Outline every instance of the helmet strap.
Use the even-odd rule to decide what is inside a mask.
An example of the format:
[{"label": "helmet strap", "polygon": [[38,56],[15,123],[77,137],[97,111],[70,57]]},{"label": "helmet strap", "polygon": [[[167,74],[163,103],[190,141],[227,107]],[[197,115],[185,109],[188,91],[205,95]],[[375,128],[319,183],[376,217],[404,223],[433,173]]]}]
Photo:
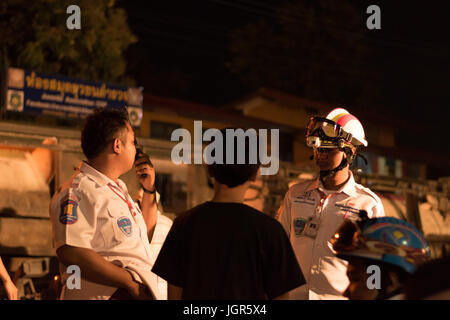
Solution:
[{"label": "helmet strap", "polygon": [[356,154],[356,156],[361,158],[364,162],[365,166],[369,165],[368,164],[368,161],[366,157],[361,154],[357,153],[359,154]]},{"label": "helmet strap", "polygon": [[344,153],[345,153],[348,164],[351,165],[356,156],[356,150],[354,150],[354,148],[346,146],[346,147],[343,148]]},{"label": "helmet strap", "polygon": [[347,166],[348,163],[346,155],[345,157],[343,156],[341,163],[335,168],[331,170],[321,170],[320,173],[320,178],[323,180],[333,177],[337,172],[343,169]]}]

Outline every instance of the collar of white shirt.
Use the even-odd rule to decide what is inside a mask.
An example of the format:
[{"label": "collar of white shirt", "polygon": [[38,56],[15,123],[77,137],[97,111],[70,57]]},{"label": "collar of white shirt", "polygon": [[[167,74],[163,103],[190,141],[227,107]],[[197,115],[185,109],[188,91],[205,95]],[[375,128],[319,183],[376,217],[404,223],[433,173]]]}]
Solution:
[{"label": "collar of white shirt", "polygon": [[[110,183],[114,186],[117,186],[117,183],[116,183],[111,179],[94,168],[87,163],[84,160],[80,169],[80,172],[84,173],[92,180],[98,185],[101,187],[106,185]],[[118,178],[118,183],[120,188],[125,191],[127,190],[125,184],[119,179]]]},{"label": "collar of white shirt", "polygon": [[[351,171],[349,171],[350,177],[344,186],[339,189],[339,190],[335,191],[335,193],[339,193],[343,192],[350,196],[355,197],[357,196],[356,187],[356,183],[354,179],[353,175]],[[317,189],[323,190],[325,189],[322,183],[318,177],[316,180],[315,180],[307,187],[306,192],[311,191]]]}]

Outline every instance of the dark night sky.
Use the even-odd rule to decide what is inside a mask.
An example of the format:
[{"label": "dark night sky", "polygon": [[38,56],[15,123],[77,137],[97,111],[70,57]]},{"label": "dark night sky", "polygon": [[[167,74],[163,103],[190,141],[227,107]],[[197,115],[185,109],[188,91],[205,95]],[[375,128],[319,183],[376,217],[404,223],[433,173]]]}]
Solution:
[{"label": "dark night sky", "polygon": [[[121,1],[117,5],[126,9],[130,26],[140,42],[132,46],[127,53],[130,75],[150,93],[184,99],[217,106],[224,105],[249,93],[254,89],[244,86],[237,76],[228,71],[224,64],[231,58],[228,48],[228,36],[230,31],[263,18],[270,22],[274,20],[274,10],[281,2],[272,0],[202,0]],[[444,6],[444,2],[416,1],[366,1],[352,0],[352,4],[361,14],[361,28],[365,28],[367,6],[371,4],[380,5],[382,14],[382,30],[366,31],[365,35],[378,53],[371,63],[375,71],[380,66],[377,76],[387,89],[382,105],[377,107],[378,111],[410,122],[419,127],[424,124],[433,131],[422,132],[405,142],[413,146],[417,143],[450,155],[448,143],[443,143],[448,136],[446,131],[450,94],[450,27],[448,23],[449,6]],[[391,67],[382,69],[390,63]],[[324,96],[324,101],[330,101]]]},{"label": "dark night sky", "polygon": [[[185,95],[195,100],[216,105],[221,105],[246,91],[235,77],[229,73],[224,64],[230,57],[227,47],[228,33],[232,30],[262,18],[272,21],[274,12],[270,11],[270,7],[276,8],[280,1],[270,0],[200,0],[122,1],[117,4],[127,10],[129,24],[140,41],[131,48],[131,57],[139,59],[129,59],[130,69],[137,74],[140,81],[146,82],[162,72],[180,73],[193,78],[196,83],[192,91]],[[430,4],[426,1],[378,1],[382,11],[382,29],[367,35],[372,38],[372,44],[380,48],[387,54],[383,58],[403,59],[404,67],[411,67],[405,71],[405,80],[419,78],[420,74],[414,72],[414,66],[409,59],[414,58],[417,65],[425,65],[438,72],[441,65],[450,63],[450,43],[448,39],[450,28],[447,23],[447,6]],[[364,9],[374,1],[352,0],[353,5],[361,11],[361,27],[365,28],[365,20],[367,16]],[[409,95],[414,94],[420,95],[420,92],[408,92]],[[150,86],[145,90],[154,91]]]},{"label": "dark night sky", "polygon": [[[178,95],[179,97],[214,105],[221,105],[234,99],[246,92],[246,88],[242,88],[238,78],[230,73],[225,66],[225,62],[229,59],[228,44],[228,32],[260,17],[254,13],[217,2],[208,0],[180,1],[170,0],[168,1],[149,1],[144,3],[139,1],[123,1],[118,4],[127,10],[129,25],[141,41],[130,49],[132,58],[138,57],[130,67],[133,71],[138,69],[137,78],[147,91],[164,94],[169,96]],[[170,92],[169,86],[157,80],[159,75],[168,73],[169,80],[178,83],[187,77],[193,84],[188,92]],[[140,65],[136,68],[137,60]]]}]

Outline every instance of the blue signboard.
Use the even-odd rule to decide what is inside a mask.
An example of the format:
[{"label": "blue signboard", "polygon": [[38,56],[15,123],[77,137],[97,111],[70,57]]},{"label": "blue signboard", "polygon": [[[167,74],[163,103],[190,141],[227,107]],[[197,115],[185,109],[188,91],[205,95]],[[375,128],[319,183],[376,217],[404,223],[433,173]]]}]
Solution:
[{"label": "blue signboard", "polygon": [[8,73],[6,107],[8,111],[50,115],[67,118],[85,118],[88,114],[92,113],[94,109],[107,107],[118,108],[126,107],[130,115],[130,121],[134,127],[139,127],[142,119],[142,89],[119,86],[101,82],[92,82],[59,76],[48,75],[32,71],[14,68],[9,68]]}]

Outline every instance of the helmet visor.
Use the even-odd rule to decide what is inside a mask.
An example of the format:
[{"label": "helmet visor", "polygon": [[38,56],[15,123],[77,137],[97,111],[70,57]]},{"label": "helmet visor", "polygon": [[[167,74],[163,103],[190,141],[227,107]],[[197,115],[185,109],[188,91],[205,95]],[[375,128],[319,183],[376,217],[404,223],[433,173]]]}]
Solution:
[{"label": "helmet visor", "polygon": [[332,138],[339,137],[342,132],[341,126],[337,124],[333,121],[325,118],[317,117],[312,117],[307,125],[306,136],[316,136],[320,135],[320,131],[328,137]]}]

